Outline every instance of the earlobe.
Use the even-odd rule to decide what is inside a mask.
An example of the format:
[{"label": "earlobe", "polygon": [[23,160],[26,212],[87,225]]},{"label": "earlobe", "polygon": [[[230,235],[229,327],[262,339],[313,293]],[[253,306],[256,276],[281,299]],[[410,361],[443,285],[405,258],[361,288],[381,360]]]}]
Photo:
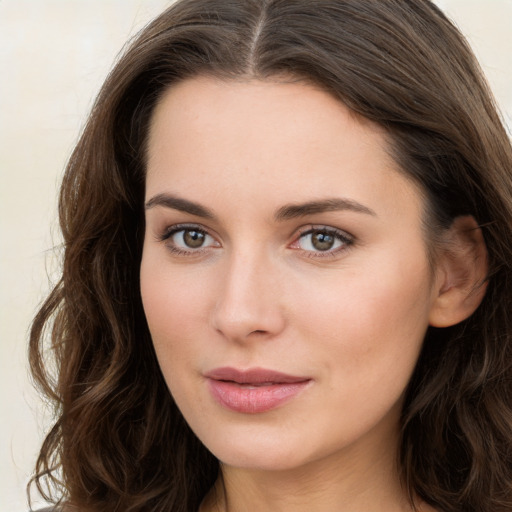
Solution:
[{"label": "earlobe", "polygon": [[447,327],[458,323],[466,319],[477,309],[484,297],[487,286],[488,262],[487,251],[482,231],[472,216],[462,216],[456,218],[444,237],[436,262],[437,279],[433,290],[435,294],[429,317],[429,324],[435,327]]}]

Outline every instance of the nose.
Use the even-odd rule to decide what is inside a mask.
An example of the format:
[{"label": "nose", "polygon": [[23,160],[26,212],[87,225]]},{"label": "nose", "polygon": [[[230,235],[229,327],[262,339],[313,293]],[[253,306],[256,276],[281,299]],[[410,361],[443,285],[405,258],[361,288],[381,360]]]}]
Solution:
[{"label": "nose", "polygon": [[220,279],[222,283],[220,287],[213,313],[213,327],[226,338],[238,342],[246,342],[251,339],[274,338],[285,328],[285,316],[281,306],[283,297],[281,291],[279,273],[270,260],[263,255],[234,254],[225,264],[225,269]]}]

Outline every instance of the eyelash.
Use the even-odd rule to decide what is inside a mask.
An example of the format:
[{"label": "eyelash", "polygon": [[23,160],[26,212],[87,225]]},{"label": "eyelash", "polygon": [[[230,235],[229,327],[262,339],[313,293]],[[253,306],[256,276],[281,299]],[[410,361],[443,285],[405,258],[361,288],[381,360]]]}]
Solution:
[{"label": "eyelash", "polygon": [[306,256],[314,259],[323,258],[331,258],[339,256],[339,254],[349,249],[354,243],[354,237],[351,235],[341,230],[332,227],[322,226],[309,226],[299,233],[295,240],[291,245],[292,249],[302,250],[298,245],[300,241],[309,235],[317,234],[321,234],[334,237],[335,242],[340,242],[339,246],[333,249],[328,249],[324,251],[320,250],[310,250],[302,249]]},{"label": "eyelash", "polygon": [[178,247],[173,243],[169,242],[171,240],[173,236],[181,232],[184,234],[187,232],[195,232],[207,237],[214,239],[208,232],[199,225],[187,224],[179,224],[168,227],[158,238],[161,242],[168,242],[164,245],[174,254],[180,256],[188,256],[197,255],[202,253],[210,246],[206,247],[190,248],[189,250]]},{"label": "eyelash", "polygon": [[[289,247],[295,250],[301,250],[308,258],[318,258],[335,257],[347,250],[354,244],[354,236],[335,228],[324,226],[309,226],[298,233]],[[308,236],[314,234],[321,234],[331,236],[335,239],[334,243],[339,242],[339,246],[333,249],[319,250],[312,250],[302,249],[299,245],[301,240]],[[168,227],[157,239],[162,242],[169,242],[173,236],[181,232],[195,232],[206,237],[215,238],[199,225],[189,224],[179,224]],[[166,247],[174,254],[180,256],[189,256],[198,255],[203,253],[210,248],[215,246],[209,245],[205,247],[201,246],[197,248],[184,249],[177,246],[173,243],[166,243]],[[220,247],[219,243],[216,247]]]}]

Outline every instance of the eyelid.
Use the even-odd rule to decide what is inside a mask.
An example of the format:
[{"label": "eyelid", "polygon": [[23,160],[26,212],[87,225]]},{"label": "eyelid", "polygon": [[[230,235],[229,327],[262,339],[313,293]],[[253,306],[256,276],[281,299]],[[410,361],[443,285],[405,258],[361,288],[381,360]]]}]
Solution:
[{"label": "eyelid", "polygon": [[165,227],[161,232],[157,234],[157,239],[164,241],[166,240],[174,234],[182,230],[195,230],[203,232],[208,232],[203,227],[198,224],[186,223],[176,223],[178,224],[166,225]]},{"label": "eyelid", "polygon": [[[289,246],[290,248],[301,251],[309,257],[314,258],[333,257],[337,256],[341,253],[347,251],[355,242],[355,237],[351,234],[344,230],[327,225],[309,225],[300,228],[293,238],[293,242]],[[307,235],[313,234],[313,233],[323,232],[334,236],[343,243],[341,246],[336,248],[323,251],[319,250],[316,251],[303,249],[298,245],[300,240]]]},{"label": "eyelid", "polygon": [[[221,246],[220,242],[218,241],[218,237],[213,234],[206,228],[200,224],[190,223],[179,223],[167,226],[161,233],[157,234],[157,240],[164,243],[166,246],[172,253],[180,255],[198,255],[212,248],[217,248]],[[204,247],[203,246],[196,248],[184,248],[174,245],[170,241],[173,236],[182,231],[197,231],[211,238],[215,241],[215,244],[208,245]]]},{"label": "eyelid", "polygon": [[[299,251],[312,258],[321,258],[338,256],[342,253],[347,251],[355,242],[355,237],[346,231],[332,226],[326,225],[311,224],[302,227],[298,229],[293,237],[293,242],[287,246],[290,248]],[[178,223],[166,226],[164,230],[157,235],[157,240],[164,243],[169,250],[174,254],[187,256],[199,255],[213,248],[219,248],[221,245],[216,234],[211,233],[209,229],[200,224],[192,223]],[[200,232],[212,239],[215,243],[197,248],[183,248],[169,241],[173,236],[181,231],[187,231],[187,230]],[[341,242],[340,246],[333,249],[319,250],[310,250],[300,247],[300,239],[314,233],[325,233],[334,236],[337,240]]]}]

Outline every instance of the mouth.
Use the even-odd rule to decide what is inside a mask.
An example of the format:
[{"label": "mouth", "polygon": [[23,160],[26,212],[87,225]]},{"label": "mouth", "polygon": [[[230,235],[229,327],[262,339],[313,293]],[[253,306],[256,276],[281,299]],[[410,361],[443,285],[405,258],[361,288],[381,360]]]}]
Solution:
[{"label": "mouth", "polygon": [[204,375],[208,382],[210,392],[215,400],[223,407],[239,413],[251,414],[262,413],[276,408],[293,399],[312,382],[311,378],[290,375],[272,370],[257,368],[246,370],[240,370],[233,368],[226,367],[213,370]]}]

